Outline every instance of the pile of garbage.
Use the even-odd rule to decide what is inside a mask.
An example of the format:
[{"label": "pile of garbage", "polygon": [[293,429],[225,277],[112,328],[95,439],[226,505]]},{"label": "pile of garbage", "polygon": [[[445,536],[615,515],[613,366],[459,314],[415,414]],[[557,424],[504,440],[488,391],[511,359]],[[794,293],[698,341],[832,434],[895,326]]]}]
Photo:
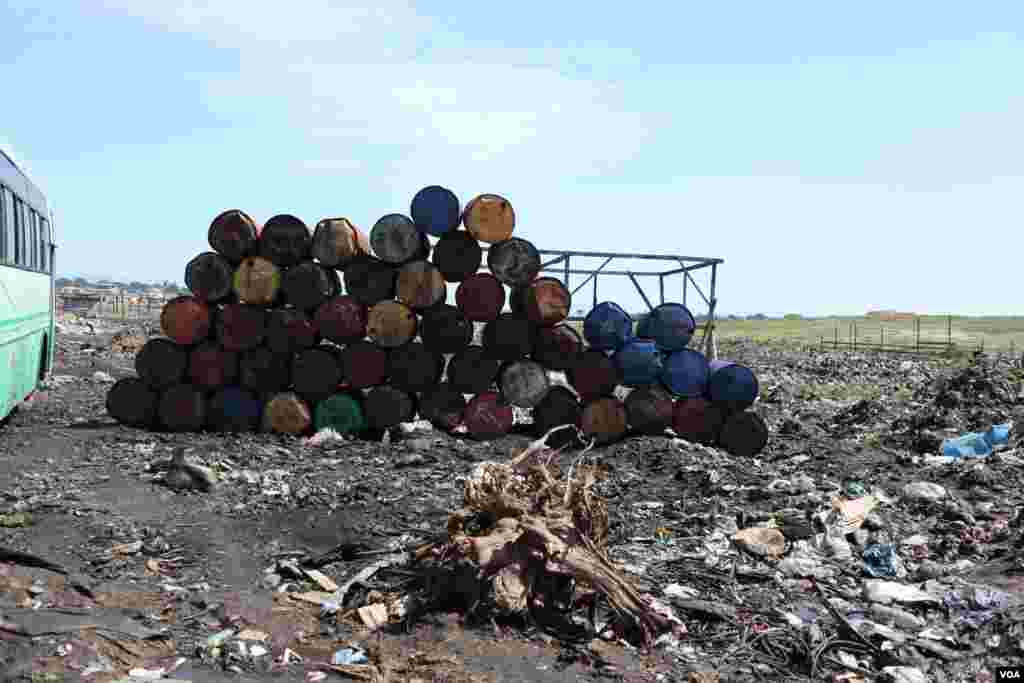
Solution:
[{"label": "pile of garbage", "polygon": [[[0,498],[5,544],[26,544],[46,529],[30,526],[61,509],[61,546],[84,563],[89,577],[131,586],[118,595],[91,582],[92,597],[67,585],[91,583],[69,575],[64,586],[18,575],[13,566],[27,559],[11,553],[0,558],[0,629],[16,643],[32,644],[37,677],[49,670],[103,672],[103,681],[188,676],[199,668],[254,675],[288,671],[312,679],[486,681],[479,670],[498,665],[505,677],[539,681],[604,677],[640,681],[778,680],[791,677],[850,682],[998,680],[999,672],[1024,658],[1023,460],[1014,421],[974,424],[969,400],[946,410],[948,424],[930,455],[894,446],[886,426],[933,403],[939,388],[973,376],[973,386],[1009,387],[997,397],[981,397],[991,414],[1017,416],[1014,372],[981,359],[965,367],[864,355],[786,353],[723,343],[730,356],[760,369],[767,397],[755,406],[774,436],[759,456],[738,459],[712,444],[645,434],[582,452],[562,447],[572,427],[552,432],[543,443],[525,444],[518,435],[484,444],[422,422],[396,431],[388,442],[299,439],[286,435],[155,434],[112,428],[69,443],[57,478],[45,462],[31,462]],[[292,511],[321,518],[328,528],[353,524],[349,538],[327,549],[297,547],[277,515]],[[34,428],[46,442],[61,437],[62,427],[46,421],[53,404],[42,402],[9,425],[12,448],[25,453]],[[60,381],[50,392],[89,419],[95,383]],[[940,448],[973,429],[993,443],[991,453],[943,457]],[[228,584],[219,571],[244,564],[221,543],[237,532],[254,574]],[[114,475],[140,494],[111,496],[103,472]],[[804,386],[836,385],[827,398],[797,398]],[[156,501],[139,522],[139,497]],[[260,536],[240,524],[265,519]],[[78,634],[83,623],[94,624],[98,633]],[[876,391],[864,399],[860,383]]]}]

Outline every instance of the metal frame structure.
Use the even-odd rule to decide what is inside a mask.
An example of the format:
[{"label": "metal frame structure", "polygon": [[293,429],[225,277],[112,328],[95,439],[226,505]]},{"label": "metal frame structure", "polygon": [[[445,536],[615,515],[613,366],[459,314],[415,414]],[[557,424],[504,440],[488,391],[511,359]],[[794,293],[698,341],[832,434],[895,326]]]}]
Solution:
[{"label": "metal frame structure", "polygon": [[[598,302],[598,279],[602,276],[628,277],[649,309],[655,307],[637,278],[658,278],[658,294],[657,299],[661,304],[666,303],[666,278],[682,274],[682,304],[687,305],[689,284],[693,287],[708,308],[707,322],[704,328],[704,339],[709,356],[715,356],[713,337],[716,306],[717,267],[725,262],[720,258],[673,255],[635,254],[620,252],[601,252],[558,250],[538,250],[542,259],[541,274],[560,274],[562,280],[573,296],[592,281],[592,301],[595,306]],[[679,267],[662,270],[633,271],[629,270],[611,270],[607,268],[615,259],[638,260],[672,263]],[[692,273],[704,268],[711,268],[709,294],[705,294],[693,277]],[[594,267],[573,266],[574,258],[577,264],[584,259],[604,259],[600,266]],[[569,283],[572,275],[586,275],[586,279],[574,287]],[[575,322],[583,319],[578,316],[572,316],[568,319]]]}]

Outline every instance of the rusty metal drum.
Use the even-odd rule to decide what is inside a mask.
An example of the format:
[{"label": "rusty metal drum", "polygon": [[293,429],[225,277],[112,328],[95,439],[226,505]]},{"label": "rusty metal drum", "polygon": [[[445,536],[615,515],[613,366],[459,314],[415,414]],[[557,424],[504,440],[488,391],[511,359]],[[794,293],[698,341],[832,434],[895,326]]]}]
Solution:
[{"label": "rusty metal drum", "polygon": [[212,249],[227,259],[231,264],[236,264],[246,257],[254,253],[258,247],[259,231],[254,220],[244,212],[237,209],[233,209],[221,213],[213,219],[208,231],[208,241]]},{"label": "rusty metal drum", "polygon": [[280,214],[272,217],[264,224],[259,237],[259,255],[268,259],[277,266],[287,268],[298,264],[311,257],[312,235],[306,224],[296,216],[288,214]]},{"label": "rusty metal drum", "polygon": [[210,335],[212,323],[212,316],[210,307],[195,297],[191,296],[179,296],[166,303],[161,312],[160,320],[161,328],[164,334],[178,344],[189,346],[199,343]]},{"label": "rusty metal drum", "polygon": [[533,244],[525,239],[514,237],[493,245],[488,251],[488,267],[492,274],[501,282],[511,287],[525,287],[535,279],[541,270],[541,262],[539,252]]},{"label": "rusty metal drum", "polygon": [[464,412],[463,421],[470,435],[478,439],[493,439],[508,434],[514,426],[514,414],[512,406],[502,401],[501,396],[496,392],[486,392],[477,395],[470,400]]},{"label": "rusty metal drum", "polygon": [[638,433],[648,435],[659,435],[672,426],[674,411],[674,402],[672,396],[666,391],[659,387],[645,387],[630,392],[624,401],[630,427]]},{"label": "rusty metal drum", "polygon": [[465,279],[458,287],[456,291],[456,304],[463,312],[467,319],[474,322],[489,322],[495,320],[501,313],[506,301],[506,295],[505,288],[497,278],[487,273],[477,273]]},{"label": "rusty metal drum", "polygon": [[322,337],[337,344],[342,345],[353,343],[363,339],[367,334],[368,321],[369,313],[367,307],[354,297],[347,295],[342,295],[333,298],[322,304],[316,311],[315,320],[316,327]]},{"label": "rusty metal drum", "polygon": [[515,212],[510,202],[502,196],[495,194],[482,194],[471,200],[467,205],[463,213],[462,220],[468,232],[476,239],[482,242],[493,244],[507,240],[512,237],[515,226]]},{"label": "rusty metal drum", "polygon": [[401,267],[398,273],[396,287],[396,295],[398,300],[417,311],[423,311],[444,302],[446,298],[446,283],[439,270],[428,261],[421,260],[408,263]]},{"label": "rusty metal drum", "polygon": [[326,218],[318,222],[315,228],[312,240],[311,255],[322,265],[330,268],[341,269],[358,258],[368,256],[371,250],[368,237],[347,218]]},{"label": "rusty metal drum", "polygon": [[580,420],[581,430],[586,438],[593,439],[599,444],[607,444],[622,438],[626,434],[628,427],[628,418],[625,406],[621,401],[613,397],[600,397],[588,401],[583,407]]},{"label": "rusty metal drum", "polygon": [[370,308],[368,315],[367,332],[369,338],[383,348],[395,348],[408,343],[414,339],[418,330],[418,320],[414,311],[403,303],[395,301],[382,301]]},{"label": "rusty metal drum", "polygon": [[544,398],[550,387],[550,383],[546,369],[538,363],[528,360],[519,360],[505,364],[499,372],[499,385],[502,396],[505,401],[515,406],[528,409],[534,407]]},{"label": "rusty metal drum", "polygon": [[374,254],[383,261],[396,265],[401,265],[414,260],[426,259],[430,251],[430,244],[425,234],[418,230],[412,219],[402,214],[392,213],[381,217],[374,225],[371,231],[370,240]]},{"label": "rusty metal drum", "polygon": [[434,247],[431,259],[447,282],[461,282],[478,271],[482,262],[482,250],[477,240],[470,234],[463,230],[454,230],[447,233],[440,238]]}]

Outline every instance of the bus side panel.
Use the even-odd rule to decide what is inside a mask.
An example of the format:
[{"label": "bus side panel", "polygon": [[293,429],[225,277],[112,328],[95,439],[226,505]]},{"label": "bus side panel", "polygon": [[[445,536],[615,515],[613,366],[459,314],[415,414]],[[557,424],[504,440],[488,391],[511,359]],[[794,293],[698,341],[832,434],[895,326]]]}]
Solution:
[{"label": "bus side panel", "polygon": [[0,266],[0,404],[4,416],[36,389],[39,379],[43,337],[52,327],[51,291],[50,277],[46,274],[32,272],[12,267]]},{"label": "bus side panel", "polygon": [[12,361],[15,354],[13,344],[0,346],[0,368],[4,369],[0,373],[0,420],[6,418],[17,404],[19,399],[14,398],[18,393],[16,386],[16,375],[8,369],[16,366]]}]

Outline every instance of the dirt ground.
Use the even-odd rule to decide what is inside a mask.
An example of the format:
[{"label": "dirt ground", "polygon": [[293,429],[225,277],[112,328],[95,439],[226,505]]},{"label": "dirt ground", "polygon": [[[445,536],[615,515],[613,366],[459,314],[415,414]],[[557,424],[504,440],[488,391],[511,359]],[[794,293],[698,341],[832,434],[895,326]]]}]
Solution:
[{"label": "dirt ground", "polygon": [[[351,644],[400,666],[391,681],[978,680],[1024,658],[1024,572],[1021,568],[1021,463],[1015,431],[1006,447],[982,460],[943,462],[935,457],[942,438],[1008,421],[1021,414],[1021,370],[1010,365],[767,349],[741,340],[722,344],[719,354],[752,367],[762,383],[758,411],[772,429],[769,447],[755,460],[739,460],[715,449],[664,437],[633,437],[588,453],[607,475],[595,491],[607,500],[611,519],[610,557],[643,591],[670,605],[687,632],[644,651],[623,639],[592,634],[572,640],[531,624],[503,623],[486,617],[467,620],[460,605],[444,606],[419,616],[406,628],[371,634],[348,616],[321,615],[321,605],[296,597],[324,589],[281,568],[281,561],[355,543],[372,550],[399,548],[443,534],[450,513],[462,504],[463,482],[478,462],[507,459],[535,438],[528,431],[479,444],[418,425],[394,432],[386,442],[359,440],[325,446],[273,435],[163,434],[119,427],[105,414],[104,397],[113,380],[132,374],[132,355],[109,349],[114,328],[99,326],[96,335],[77,327],[61,336],[55,370],[47,386],[0,427],[0,549],[32,552],[88,579],[94,597],[79,596],[54,573],[0,562],[0,621],[8,625],[51,616],[54,627],[36,626],[31,638],[0,629],[0,668],[4,680],[126,680],[128,669],[174,669],[164,677],[192,681],[322,680],[314,665]],[[918,588],[933,597],[894,601],[888,614],[868,594],[867,548],[893,545],[901,566],[889,580]],[[149,466],[168,457],[180,445],[221,479],[213,492],[175,493],[162,485]],[[837,551],[827,530],[834,499],[855,500],[872,492],[881,501]],[[780,529],[787,545],[781,557],[735,540],[736,531],[752,527]],[[128,639],[91,627],[99,613],[120,615],[150,635]],[[386,593],[405,582],[400,571],[384,570],[355,593],[354,608],[375,588]],[[370,556],[324,565],[322,572],[339,584],[376,560]],[[826,601],[864,634],[863,624],[883,624],[858,643],[826,605]],[[239,652],[239,632],[249,628],[268,653]],[[937,499],[922,497],[905,487],[922,482],[938,483],[945,493]],[[231,642],[215,650],[207,639],[233,624]],[[1006,597],[983,604],[973,592],[978,586]],[[898,678],[894,665],[913,669],[927,678]],[[580,456],[570,449],[559,456],[565,468]],[[285,664],[285,649],[304,658]],[[325,681],[347,679],[327,671]]]}]

